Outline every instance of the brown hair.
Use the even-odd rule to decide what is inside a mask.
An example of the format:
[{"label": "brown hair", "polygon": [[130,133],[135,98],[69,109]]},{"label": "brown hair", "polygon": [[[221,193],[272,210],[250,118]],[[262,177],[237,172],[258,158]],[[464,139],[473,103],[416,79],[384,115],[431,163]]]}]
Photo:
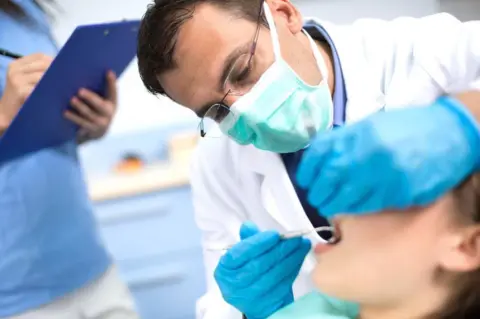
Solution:
[{"label": "brown hair", "polygon": [[[480,267],[469,272],[458,274],[454,274],[453,278],[451,282],[451,286],[453,293],[443,309],[431,317],[437,319],[480,319]],[[454,200],[459,213],[459,219],[461,223],[465,225],[474,224],[480,224],[480,174],[475,174],[468,178],[459,186],[453,192]]]},{"label": "brown hair", "polygon": [[[148,8],[142,19],[138,37],[137,54],[139,72],[144,85],[150,93],[165,95],[165,91],[158,81],[156,76],[175,67],[175,62],[173,57],[178,33],[181,26],[187,21],[193,17],[196,5],[204,3],[209,3],[233,15],[256,23],[263,0],[156,0],[148,6]],[[260,20],[264,26],[268,26],[263,14]]]}]

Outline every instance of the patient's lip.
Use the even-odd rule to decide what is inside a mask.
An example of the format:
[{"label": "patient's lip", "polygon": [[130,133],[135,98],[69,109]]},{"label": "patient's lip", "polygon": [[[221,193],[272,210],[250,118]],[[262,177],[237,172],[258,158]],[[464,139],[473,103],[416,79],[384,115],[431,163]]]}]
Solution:
[{"label": "patient's lip", "polygon": [[321,254],[325,253],[330,250],[334,248],[336,246],[328,243],[319,243],[315,246],[314,251],[314,253],[317,254]]}]

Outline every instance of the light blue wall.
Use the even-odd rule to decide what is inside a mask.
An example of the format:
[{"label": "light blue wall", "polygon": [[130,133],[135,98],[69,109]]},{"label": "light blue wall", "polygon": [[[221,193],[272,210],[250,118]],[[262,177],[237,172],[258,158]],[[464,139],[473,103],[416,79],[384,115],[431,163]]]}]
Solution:
[{"label": "light blue wall", "polygon": [[[134,297],[142,319],[195,319],[195,301],[206,291],[199,230],[194,221],[190,188],[187,182],[183,185],[106,200],[98,200],[94,202],[95,211],[101,235],[106,246],[116,262],[122,277],[128,285]],[[176,133],[195,129],[196,125],[184,124],[170,127],[163,127],[110,137],[84,146],[80,150],[80,156],[87,180],[115,175],[114,169],[126,152],[133,153],[140,157],[147,165],[157,163],[168,159],[167,140]]]}]

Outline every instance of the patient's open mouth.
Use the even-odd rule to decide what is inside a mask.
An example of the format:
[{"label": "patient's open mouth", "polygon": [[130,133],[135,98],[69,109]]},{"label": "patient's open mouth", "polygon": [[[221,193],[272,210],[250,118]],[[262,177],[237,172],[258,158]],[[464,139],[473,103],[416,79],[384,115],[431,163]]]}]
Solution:
[{"label": "patient's open mouth", "polygon": [[329,226],[315,228],[315,229],[320,237],[324,240],[324,245],[334,245],[339,243],[341,239],[340,228],[338,222],[339,221],[332,220],[330,221],[329,222]]},{"label": "patient's open mouth", "polygon": [[322,254],[327,252],[335,247],[335,245],[339,244],[340,243],[342,238],[338,221],[330,221],[331,229],[329,232],[332,236],[327,239],[325,238],[326,242],[322,243],[318,243],[314,248],[315,255],[316,254]]}]

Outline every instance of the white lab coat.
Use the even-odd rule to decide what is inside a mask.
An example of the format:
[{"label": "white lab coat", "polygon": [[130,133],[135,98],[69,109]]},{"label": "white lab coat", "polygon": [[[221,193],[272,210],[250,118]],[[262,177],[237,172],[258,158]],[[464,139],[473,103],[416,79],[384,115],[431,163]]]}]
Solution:
[{"label": "white lab coat", "polygon": [[[337,48],[343,69],[348,100],[346,112],[347,124],[361,119],[382,109],[419,105],[431,102],[444,93],[453,93],[473,88],[480,88],[480,21],[462,23],[449,14],[437,14],[419,19],[402,17],[392,21],[364,19],[347,26],[339,26],[314,20],[323,26],[331,36]],[[238,232],[242,222],[249,220],[254,222],[262,229],[276,229],[282,232],[312,227],[298,199],[279,154],[259,150],[251,146],[241,146],[226,137],[214,139],[202,139],[192,166],[191,179],[197,225],[201,230],[208,291],[197,303],[197,318],[208,319],[241,319],[241,314],[223,300],[213,277],[213,273],[222,252],[212,252],[205,248],[226,246],[239,240]],[[310,252],[294,285],[294,293],[297,298],[315,289],[310,276],[315,263],[314,256]],[[321,239],[313,233],[309,238],[315,244]]]}]

